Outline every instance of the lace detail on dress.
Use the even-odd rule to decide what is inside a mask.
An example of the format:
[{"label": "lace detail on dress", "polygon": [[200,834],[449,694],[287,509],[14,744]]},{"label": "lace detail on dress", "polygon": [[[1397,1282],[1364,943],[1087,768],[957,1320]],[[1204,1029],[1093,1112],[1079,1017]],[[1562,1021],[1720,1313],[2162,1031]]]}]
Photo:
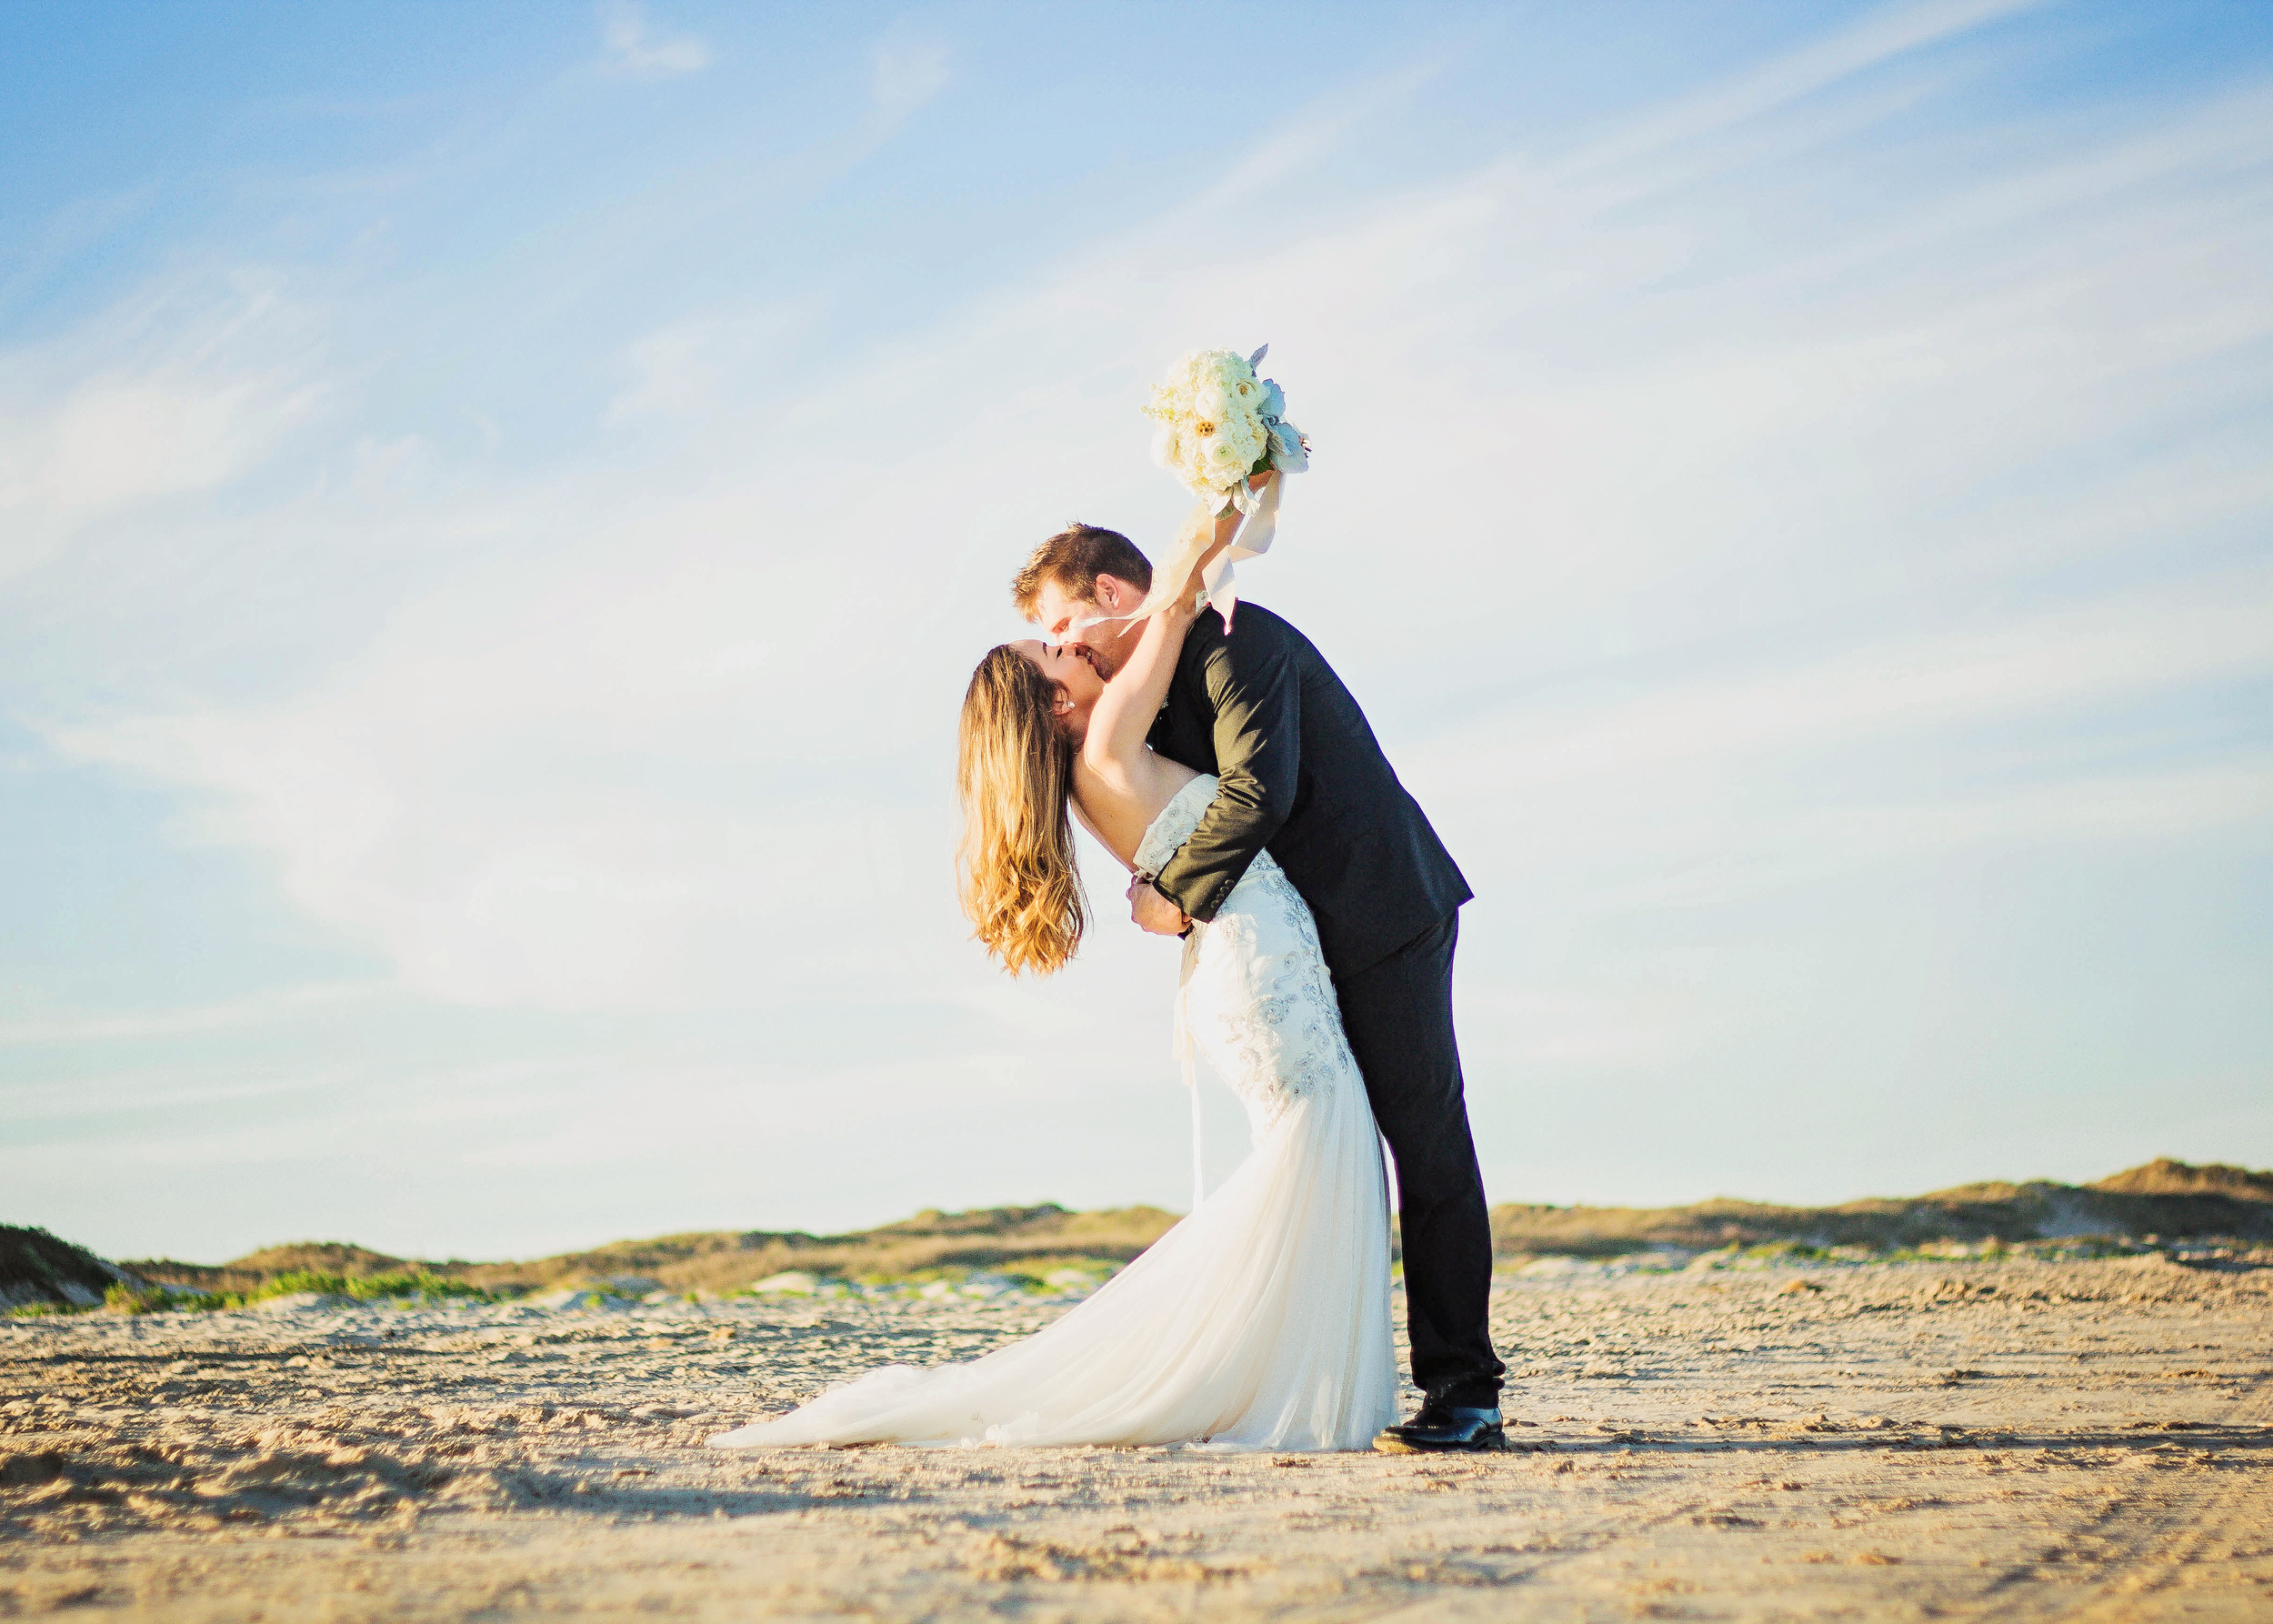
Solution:
[{"label": "lace detail on dress", "polygon": [[1266,853],[1258,855],[1212,923],[1197,926],[1187,1018],[1199,1049],[1247,1108],[1252,1129],[1259,1136],[1274,1126],[1295,1103],[1338,1085],[1363,1087],[1342,1028],[1337,1003],[1309,909],[1275,859]]},{"label": "lace detail on dress", "polygon": [[[1310,909],[1276,860],[1267,852],[1258,854],[1210,922],[1195,923],[1185,957],[1181,997],[1185,1028],[1199,1051],[1242,1101],[1257,1137],[1275,1125],[1295,1103],[1337,1084],[1363,1088],[1340,1023],[1338,1007]],[[1216,791],[1217,779],[1203,774],[1182,788],[1148,827],[1136,855],[1139,868],[1155,873],[1197,826]]]},{"label": "lace detail on dress", "polygon": [[1136,868],[1148,875],[1156,875],[1195,830],[1215,796],[1218,781],[1213,775],[1199,775],[1182,787],[1149,825],[1134,857]]}]

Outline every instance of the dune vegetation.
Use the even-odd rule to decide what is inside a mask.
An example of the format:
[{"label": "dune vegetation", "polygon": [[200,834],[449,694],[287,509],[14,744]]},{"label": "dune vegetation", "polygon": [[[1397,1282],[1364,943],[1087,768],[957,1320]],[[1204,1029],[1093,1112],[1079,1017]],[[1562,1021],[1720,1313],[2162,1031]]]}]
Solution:
[{"label": "dune vegetation", "polygon": [[[791,1290],[839,1282],[848,1287],[914,1286],[985,1277],[1012,1287],[1103,1277],[1136,1257],[1176,1221],[1176,1215],[1149,1206],[1083,1212],[1048,1204],[950,1213],[932,1210],[869,1230],[827,1236],[795,1231],[697,1232],[626,1241],[522,1262],[406,1258],[338,1241],[275,1246],[219,1265],[156,1258],[109,1262],[41,1230],[0,1227],[0,1299],[19,1313],[234,1308],[306,1293],[354,1300],[486,1301],[569,1288],[626,1295],[735,1294],[771,1281]],[[1787,1207],[1728,1198],[1661,1208],[1502,1204],[1491,1211],[1497,1254],[1508,1266],[1552,1257],[1604,1259],[1645,1253],[1748,1252],[1763,1256],[1894,1257],[1934,1248],[2060,1246],[2136,1249],[2182,1241],[2273,1242],[2273,1172],[2161,1158],[2084,1186],[2045,1181],[1970,1184],[1912,1198],[1867,1198],[1824,1208]]]}]

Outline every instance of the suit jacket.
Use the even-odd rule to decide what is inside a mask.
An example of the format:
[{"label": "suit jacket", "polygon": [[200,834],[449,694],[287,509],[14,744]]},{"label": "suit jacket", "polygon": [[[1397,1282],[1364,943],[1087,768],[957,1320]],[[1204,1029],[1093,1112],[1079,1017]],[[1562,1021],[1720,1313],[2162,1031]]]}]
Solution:
[{"label": "suit jacket", "polygon": [[1211,920],[1259,851],[1268,849],[1311,907],[1329,969],[1345,977],[1368,968],[1457,909],[1474,894],[1415,800],[1400,783],[1353,697],[1307,638],[1269,610],[1242,600],[1230,635],[1215,609],[1204,610],[1187,637],[1166,702],[1148,737],[1157,752],[1220,779],[1218,791],[1193,834],[1154,877],[1157,887],[1195,920]]}]

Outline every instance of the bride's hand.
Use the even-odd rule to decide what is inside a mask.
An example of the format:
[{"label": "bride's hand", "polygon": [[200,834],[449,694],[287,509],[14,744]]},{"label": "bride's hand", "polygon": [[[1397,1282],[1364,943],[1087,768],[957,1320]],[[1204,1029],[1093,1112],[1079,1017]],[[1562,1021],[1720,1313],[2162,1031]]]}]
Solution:
[{"label": "bride's hand", "polygon": [[1191,921],[1174,902],[1170,901],[1143,875],[1134,875],[1126,896],[1130,904],[1132,923],[1149,933],[1176,937],[1183,935],[1190,927]]},{"label": "bride's hand", "polygon": [[[1197,617],[1199,594],[1205,589],[1204,571],[1234,540],[1246,516],[1227,500],[1220,509],[1212,508],[1204,497],[1195,507],[1183,535],[1189,536],[1213,526],[1213,538],[1195,560],[1179,593],[1173,596],[1165,613],[1187,618]],[[1275,469],[1247,476],[1249,491],[1259,491],[1278,476]],[[1184,544],[1180,538],[1176,551],[1181,551]]]}]

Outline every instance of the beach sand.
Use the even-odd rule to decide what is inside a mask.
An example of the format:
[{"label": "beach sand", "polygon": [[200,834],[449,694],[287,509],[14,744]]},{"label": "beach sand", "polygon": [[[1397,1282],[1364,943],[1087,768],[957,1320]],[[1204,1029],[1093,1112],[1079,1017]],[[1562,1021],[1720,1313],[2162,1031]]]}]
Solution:
[{"label": "beach sand", "polygon": [[1531,1273],[1497,1288],[1494,1330],[1512,1368],[1510,1453],[1487,1457],[1220,1456],[1188,1449],[707,1451],[704,1438],[879,1362],[968,1357],[1046,1322],[1062,1304],[860,1298],[665,1304],[623,1310],[298,1308],[21,1321],[0,1326],[0,1614],[207,1620],[506,1618],[1256,1619],[2273,1619],[2273,1269],[2201,1270],[2152,1256],[2090,1262],[1991,1261],[1644,1274]]}]

